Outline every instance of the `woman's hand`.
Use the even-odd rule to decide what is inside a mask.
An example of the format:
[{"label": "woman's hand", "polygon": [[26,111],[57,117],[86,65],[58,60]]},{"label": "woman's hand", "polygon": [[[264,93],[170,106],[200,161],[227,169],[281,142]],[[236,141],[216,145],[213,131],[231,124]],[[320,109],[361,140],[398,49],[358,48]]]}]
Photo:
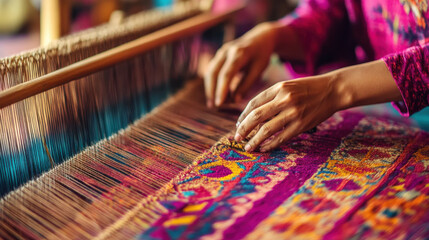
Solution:
[{"label": "woman's hand", "polygon": [[[337,111],[355,106],[402,100],[400,92],[394,80],[383,61],[379,60],[372,62],[341,69],[327,74],[277,83],[254,98],[250,101],[238,120],[235,140],[240,141],[247,137],[252,130],[256,129],[256,133],[249,141],[245,147],[245,151],[254,151],[259,145],[262,152],[271,150],[293,137],[318,125]],[[262,126],[257,129],[258,125]]]},{"label": "woman's hand", "polygon": [[338,110],[337,97],[334,75],[326,75],[305,78],[282,82],[276,84],[262,92],[249,102],[245,109],[239,118],[237,124],[238,128],[236,133],[235,140],[240,141],[248,136],[251,131],[261,124],[255,135],[251,138],[245,147],[245,151],[252,151],[259,146],[261,152],[269,151],[277,147],[282,143],[302,132],[309,130],[325,120]]},{"label": "woman's hand", "polygon": [[[234,96],[236,100],[240,99],[258,78],[267,66],[271,55],[274,49],[276,40],[277,28],[271,23],[264,23],[257,26],[240,38],[226,44],[218,51],[213,59],[210,63],[204,81],[206,98],[208,107],[219,106],[224,103],[228,95]],[[244,74],[238,82],[232,81],[240,72]]]}]

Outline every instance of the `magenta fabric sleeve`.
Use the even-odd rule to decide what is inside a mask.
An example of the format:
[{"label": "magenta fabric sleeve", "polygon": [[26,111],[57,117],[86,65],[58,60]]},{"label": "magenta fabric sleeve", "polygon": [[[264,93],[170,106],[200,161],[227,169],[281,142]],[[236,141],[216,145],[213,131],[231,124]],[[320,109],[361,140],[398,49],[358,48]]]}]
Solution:
[{"label": "magenta fabric sleeve", "polygon": [[401,52],[389,55],[383,58],[397,85],[403,97],[403,101],[391,103],[403,116],[409,116],[425,107],[429,105],[429,44],[424,45],[411,47]]}]

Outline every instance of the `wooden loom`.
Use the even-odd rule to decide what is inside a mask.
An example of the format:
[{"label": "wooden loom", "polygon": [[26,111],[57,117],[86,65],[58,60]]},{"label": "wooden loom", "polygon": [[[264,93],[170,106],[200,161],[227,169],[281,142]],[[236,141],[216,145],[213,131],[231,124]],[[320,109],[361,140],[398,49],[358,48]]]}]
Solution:
[{"label": "wooden loom", "polygon": [[[218,13],[204,11],[190,3],[177,6],[170,12],[155,11],[128,18],[118,26],[107,25],[64,38],[45,47],[0,61],[0,151],[3,167],[1,174],[2,198],[0,202],[0,237],[5,238],[51,238],[55,239],[118,238],[131,238],[146,226],[148,221],[156,216],[148,216],[143,209],[156,209],[157,205],[150,196],[179,172],[188,166],[196,156],[233,128],[234,124],[233,116],[207,110],[202,104],[204,98],[200,83],[192,83],[153,110],[163,99],[174,93],[181,84],[181,80],[194,76],[200,39],[198,34],[231,18],[241,7]],[[125,219],[136,218],[133,225],[124,226]]]}]

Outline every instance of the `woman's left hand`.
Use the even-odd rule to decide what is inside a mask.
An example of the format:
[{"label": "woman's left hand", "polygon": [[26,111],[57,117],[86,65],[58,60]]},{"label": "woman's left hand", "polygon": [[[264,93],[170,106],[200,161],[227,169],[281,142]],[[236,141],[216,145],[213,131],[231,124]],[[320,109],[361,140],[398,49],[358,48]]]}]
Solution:
[{"label": "woman's left hand", "polygon": [[261,152],[272,150],[291,138],[303,132],[311,129],[329,117],[338,110],[336,88],[334,75],[327,74],[324,75],[281,82],[276,84],[262,92],[250,101],[239,118],[237,124],[237,131],[235,136],[235,140],[240,141],[247,137],[252,130],[260,126],[256,133],[248,142],[245,147],[245,151],[254,151],[259,145]]}]

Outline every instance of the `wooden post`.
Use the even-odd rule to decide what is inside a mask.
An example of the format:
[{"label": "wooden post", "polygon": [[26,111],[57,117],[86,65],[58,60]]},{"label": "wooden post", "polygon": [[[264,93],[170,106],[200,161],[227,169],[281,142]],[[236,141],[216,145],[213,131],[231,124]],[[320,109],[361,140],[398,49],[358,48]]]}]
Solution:
[{"label": "wooden post", "polygon": [[41,33],[40,35],[41,39],[41,45],[46,45],[55,40],[68,33],[70,25],[70,12],[71,0],[41,0],[41,11],[40,15],[41,21],[40,27]]}]

